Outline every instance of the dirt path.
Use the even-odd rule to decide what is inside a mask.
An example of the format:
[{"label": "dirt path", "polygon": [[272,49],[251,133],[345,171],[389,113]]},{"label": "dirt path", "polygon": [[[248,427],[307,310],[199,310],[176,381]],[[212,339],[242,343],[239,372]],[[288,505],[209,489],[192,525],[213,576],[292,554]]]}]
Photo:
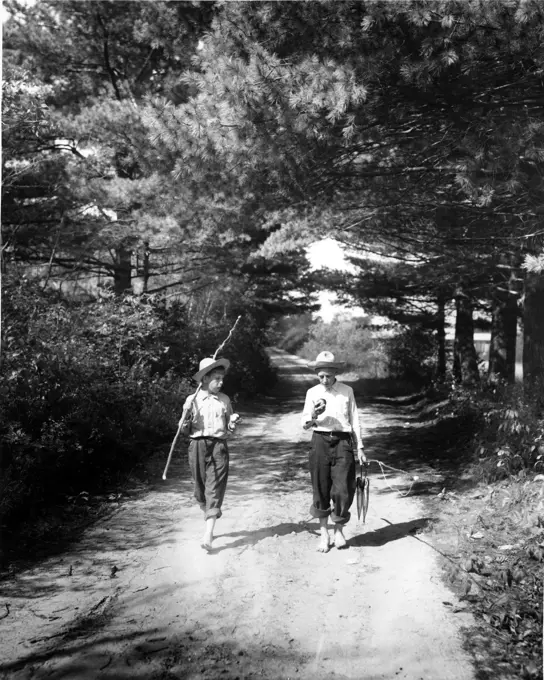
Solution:
[{"label": "dirt path", "polygon": [[[323,554],[316,552],[319,525],[307,514],[311,499],[306,459],[310,434],[302,431],[299,422],[304,391],[314,381],[299,359],[278,351],[272,357],[283,373],[277,394],[243,415],[245,420],[231,446],[231,473],[223,517],[217,524],[216,550],[209,556],[198,546],[203,527],[201,512],[191,499],[191,485],[187,479],[179,480],[179,466],[172,469],[170,480],[141,497],[122,504],[111,517],[95,526],[71,552],[44,561],[3,586],[0,604],[9,603],[9,615],[0,621],[3,656],[0,665],[0,678],[98,679],[175,679],[347,679],[472,680],[475,676],[469,657],[462,650],[459,627],[472,624],[467,613],[452,614],[445,602],[454,603],[454,595],[443,586],[434,550],[407,533],[424,524],[424,510],[419,500],[392,492],[377,475],[372,475],[370,507],[365,526],[352,518],[346,529],[350,549]],[[366,406],[360,410],[367,432],[388,426],[398,414]]]}]

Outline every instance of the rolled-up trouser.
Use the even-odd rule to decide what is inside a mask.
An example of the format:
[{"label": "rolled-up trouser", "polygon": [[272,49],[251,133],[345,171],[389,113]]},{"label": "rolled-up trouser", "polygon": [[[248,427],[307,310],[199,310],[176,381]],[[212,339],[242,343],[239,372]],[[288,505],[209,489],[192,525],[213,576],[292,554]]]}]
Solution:
[{"label": "rolled-up trouser", "polygon": [[194,496],[204,513],[206,519],[214,517],[218,519],[222,514],[221,508],[225,494],[227,484],[229,467],[229,454],[226,440],[214,438],[200,437],[191,439],[189,446],[189,463],[194,485]]},{"label": "rolled-up trouser", "polygon": [[[312,437],[309,464],[313,493],[313,503],[310,509],[310,513],[313,517],[320,518],[330,515],[333,522],[339,524],[344,524],[348,522],[351,516],[349,510],[355,494],[355,461],[351,435],[347,433],[341,433],[333,435],[325,435],[314,432]],[[332,500],[333,506],[332,511],[330,505]]]}]

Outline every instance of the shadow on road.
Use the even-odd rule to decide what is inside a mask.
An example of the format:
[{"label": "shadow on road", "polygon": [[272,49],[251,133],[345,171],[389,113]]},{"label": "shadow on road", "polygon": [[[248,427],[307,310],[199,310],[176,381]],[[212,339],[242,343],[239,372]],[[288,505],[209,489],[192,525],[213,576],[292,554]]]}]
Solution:
[{"label": "shadow on road", "polygon": [[169,519],[176,510],[175,505],[181,502],[179,495],[164,498],[162,503],[153,502],[141,503],[137,512],[113,515],[73,544],[57,545],[53,546],[62,554],[69,546],[69,557],[54,558],[55,552],[51,550],[50,556],[53,560],[46,569],[32,569],[32,564],[28,564],[26,569],[22,569],[23,578],[7,579],[1,583],[1,597],[21,597],[39,600],[45,596],[52,596],[68,589],[77,593],[92,592],[95,588],[96,577],[109,581],[115,578],[115,572],[126,565],[127,555],[132,551],[141,552],[147,549],[153,550],[161,546],[176,546],[178,526]]},{"label": "shadow on road", "polygon": [[[469,443],[473,435],[473,424],[468,420],[456,419],[424,422],[418,421],[416,416],[409,414],[388,422],[383,411],[384,406],[379,406],[376,425],[365,439],[367,455],[388,465],[404,470],[408,473],[402,480],[398,490],[406,491],[410,488],[410,495],[435,495],[445,486],[458,488],[464,484],[472,485],[470,480],[462,480],[463,472],[471,459]],[[411,477],[414,473],[421,478],[411,487]],[[379,468],[372,466],[372,472],[380,474]]]},{"label": "shadow on road", "polygon": [[99,634],[90,640],[77,640],[77,633],[58,639],[58,644],[46,651],[29,655],[13,663],[0,663],[0,678],[14,678],[14,673],[29,671],[33,680],[66,680],[81,677],[99,677],[106,680],[164,680],[176,678],[217,677],[229,679],[248,677],[253,677],[255,667],[260,669],[259,675],[267,677],[287,677],[288,669],[295,672],[309,661],[310,656],[272,643],[256,644],[248,640],[242,646],[226,638],[218,640],[216,634],[202,626],[195,631],[188,631],[174,625],[167,628],[154,628],[116,634]]},{"label": "shadow on road", "polygon": [[318,529],[313,529],[309,524],[301,523],[286,522],[254,530],[226,533],[218,535],[222,538],[233,538],[237,539],[225,545],[214,549],[211,554],[215,554],[227,550],[233,549],[244,546],[253,546],[266,538],[275,537],[282,537],[290,534],[307,533],[319,535]]},{"label": "shadow on road", "polygon": [[433,518],[421,518],[414,520],[395,524],[391,524],[376,530],[351,537],[347,542],[348,546],[353,547],[377,547],[382,546],[392,541],[404,538],[426,527]]}]

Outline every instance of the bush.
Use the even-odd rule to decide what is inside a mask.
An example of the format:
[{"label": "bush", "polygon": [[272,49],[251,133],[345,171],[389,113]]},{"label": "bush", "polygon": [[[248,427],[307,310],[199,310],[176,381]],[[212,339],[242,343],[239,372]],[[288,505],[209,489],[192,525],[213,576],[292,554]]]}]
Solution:
[{"label": "bush", "polygon": [[[0,512],[4,528],[33,516],[43,507],[58,501],[60,497],[83,490],[92,491],[114,483],[159,447],[172,441],[185,397],[195,386],[190,380],[201,358],[211,355],[228,333],[233,322],[225,318],[201,338],[191,326],[181,305],[166,306],[161,299],[128,296],[120,300],[107,293],[94,303],[68,303],[42,291],[31,282],[5,283],[2,368],[3,379],[0,385],[0,442],[2,446],[0,493]],[[255,393],[273,378],[263,346],[263,334],[251,316],[233,337],[223,355],[232,357],[232,370],[229,374],[228,387],[239,392]]]},{"label": "bush", "polygon": [[452,414],[461,417],[472,416],[473,434],[471,447],[474,457],[473,470],[477,477],[486,482],[492,482],[511,477],[524,477],[531,473],[544,472],[544,419],[539,411],[537,399],[526,393],[521,386],[495,382],[491,383],[484,382],[479,387],[467,388],[452,382],[450,396]]},{"label": "bush", "polygon": [[400,332],[388,339],[384,346],[391,377],[404,379],[416,383],[424,383],[429,381],[435,372],[437,349],[436,340],[432,332],[417,326],[405,328]]},{"label": "bush", "polygon": [[479,458],[478,464],[482,477],[488,481],[492,481],[511,476],[524,476],[532,472],[544,472],[544,419],[539,412],[535,400],[529,400],[520,387],[500,386],[491,387],[491,393],[480,406],[483,411],[482,426],[475,441],[476,452]]},{"label": "bush", "polygon": [[[466,444],[468,464],[459,482],[459,494],[454,494],[455,503],[443,503],[441,499],[436,507],[446,543],[441,546],[445,553],[459,558],[450,560],[449,578],[459,586],[461,598],[471,602],[470,607],[480,620],[478,635],[472,640],[476,653],[490,644],[491,656],[500,659],[500,677],[536,678],[542,665],[542,574],[544,525],[542,480],[535,473],[544,472],[544,420],[538,409],[538,399],[518,386],[485,383],[475,388],[461,387],[452,380],[449,407],[442,410],[443,415],[469,421],[469,440]],[[451,454],[457,456],[465,454],[465,443],[457,440]],[[462,489],[468,483],[476,485],[465,496]]]},{"label": "bush", "polygon": [[327,349],[334,352],[341,360],[345,361],[347,369],[359,368],[369,364],[369,357],[375,348],[375,343],[368,328],[366,319],[350,318],[339,315],[329,324],[318,318],[309,329],[308,339],[302,346],[299,352],[301,356],[309,360],[314,360],[318,353]]},{"label": "bush", "polygon": [[267,333],[268,343],[290,353],[297,353],[303,345],[308,339],[309,330],[313,323],[311,314],[290,315],[274,320],[269,324]]}]

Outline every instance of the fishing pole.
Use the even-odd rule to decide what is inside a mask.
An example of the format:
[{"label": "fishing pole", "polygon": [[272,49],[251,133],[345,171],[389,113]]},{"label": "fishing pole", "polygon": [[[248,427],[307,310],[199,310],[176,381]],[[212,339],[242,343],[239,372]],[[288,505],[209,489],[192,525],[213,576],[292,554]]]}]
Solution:
[{"label": "fishing pole", "polygon": [[[183,411],[179,422],[177,431],[172,443],[162,477],[165,481],[167,473],[177,441],[185,423],[192,409],[195,400],[202,386],[202,382],[200,382],[189,404]],[[213,356],[214,361],[217,357],[217,356],[231,338],[237,325],[241,318],[239,314],[227,337],[216,350]]]}]

